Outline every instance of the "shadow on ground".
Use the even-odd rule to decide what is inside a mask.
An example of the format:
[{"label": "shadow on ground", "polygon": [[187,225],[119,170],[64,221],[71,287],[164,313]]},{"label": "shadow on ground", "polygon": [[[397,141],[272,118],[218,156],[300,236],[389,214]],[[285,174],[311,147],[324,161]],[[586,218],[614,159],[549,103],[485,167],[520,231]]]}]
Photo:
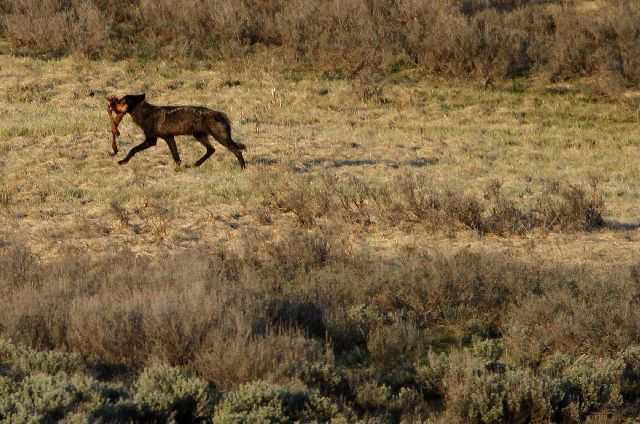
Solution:
[{"label": "shadow on ground", "polygon": [[[293,172],[300,173],[308,172],[314,168],[329,168],[336,169],[348,167],[369,166],[376,166],[380,165],[395,169],[410,167],[413,168],[421,168],[437,164],[438,159],[430,158],[418,158],[400,161],[395,161],[383,159],[340,159],[340,160],[325,158],[315,158],[305,160],[299,165],[293,167]],[[253,162],[258,165],[269,166],[276,165],[282,162],[282,159],[265,156],[258,156],[253,158]]]},{"label": "shadow on ground", "polygon": [[621,222],[613,220],[605,220],[603,227],[606,229],[614,231],[631,231],[636,230],[640,227],[640,223],[631,223]]}]

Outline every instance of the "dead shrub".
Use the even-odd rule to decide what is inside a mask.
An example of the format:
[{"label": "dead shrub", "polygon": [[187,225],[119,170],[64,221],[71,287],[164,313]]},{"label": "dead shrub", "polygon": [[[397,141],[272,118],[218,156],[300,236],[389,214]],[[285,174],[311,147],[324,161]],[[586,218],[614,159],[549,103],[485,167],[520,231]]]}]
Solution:
[{"label": "dead shrub", "polygon": [[324,321],[323,312],[318,306],[310,302],[298,302],[287,299],[275,298],[268,298],[258,304],[258,312],[254,318],[255,320],[254,328],[257,333],[263,333],[270,328],[282,328],[293,327],[305,332],[307,336],[324,338],[326,330]]},{"label": "dead shrub", "polygon": [[483,216],[484,208],[475,197],[459,193],[448,192],[443,200],[443,210],[446,215],[464,226],[474,230],[482,231],[483,226]]},{"label": "dead shrub", "polygon": [[29,287],[37,288],[41,287],[43,274],[43,269],[37,255],[33,254],[30,249],[20,244],[15,244],[0,249],[0,293],[6,293],[13,290]]},{"label": "dead shrub", "polygon": [[[397,25],[399,15],[397,7],[392,1],[386,0],[350,1],[310,2],[300,1],[289,2],[278,17],[278,25],[282,32],[282,43],[297,57],[306,60],[311,60],[324,68],[328,73],[342,75],[352,75],[364,68],[377,68],[401,52],[396,40],[399,29]],[[369,47],[378,46],[374,49]]]},{"label": "dead shrub", "polygon": [[640,20],[640,7],[636,4],[624,1],[612,1],[597,14],[587,13],[582,13],[574,9],[568,9],[553,16],[557,26],[554,48],[549,51],[549,63],[554,78],[564,78],[577,75],[589,75],[599,73],[619,75],[626,77],[632,81],[638,81],[638,69],[633,67],[637,60],[637,41],[640,36],[637,30]]},{"label": "dead shrub", "polygon": [[484,213],[484,205],[474,196],[463,193],[450,191],[443,193],[431,189],[423,175],[403,176],[392,185],[385,186],[377,195],[378,203],[387,219],[394,221],[405,221],[418,223],[431,231],[450,231],[462,229],[470,229],[482,232],[486,229]]},{"label": "dead shrub", "polygon": [[300,178],[285,181],[283,180],[276,180],[275,184],[270,185],[265,188],[265,197],[263,201],[263,206],[278,210],[282,213],[292,213],[300,225],[307,228],[311,227],[315,224],[317,219],[326,215],[331,208],[328,198],[321,192],[319,187],[310,179],[306,178]]},{"label": "dead shrub", "polygon": [[19,0],[9,0],[8,5],[9,12],[4,17],[7,36],[16,48],[39,53],[54,53],[79,52],[90,56],[102,52],[111,28],[111,17],[106,15],[92,2],[49,0],[41,1]]},{"label": "dead shrub", "polygon": [[482,328],[490,334],[497,332],[502,315],[513,301],[534,288],[536,280],[542,274],[541,270],[531,269],[524,263],[498,256],[484,255],[462,250],[450,257],[442,257],[430,258],[420,254],[407,259],[407,265],[393,277],[397,284],[393,294],[398,306],[406,312],[411,311],[422,324],[428,324],[473,321],[473,326]]},{"label": "dead shrub", "polygon": [[69,298],[62,291],[55,289],[35,289],[30,286],[21,290],[12,292],[0,299],[0,327],[5,335],[18,342],[37,349],[53,349],[64,345],[68,334],[69,320]]},{"label": "dead shrub", "polygon": [[436,230],[447,226],[448,222],[446,215],[442,211],[442,200],[439,194],[430,189],[424,177],[422,176],[405,176],[400,179],[392,186],[384,187],[381,191],[379,197],[379,203],[383,213],[387,215],[388,219],[395,220],[402,220],[412,222],[418,222],[430,230]]},{"label": "dead shrub", "polygon": [[299,274],[307,273],[314,269],[325,267],[345,248],[342,238],[333,229],[325,228],[309,231],[295,228],[282,235],[282,237],[267,244],[266,254],[271,260],[264,263],[264,270],[268,270],[273,277],[291,280]]},{"label": "dead shrub", "polygon": [[424,339],[414,323],[400,320],[390,325],[381,326],[375,329],[368,335],[367,348],[377,368],[384,370],[392,370],[400,368],[404,366],[408,363],[414,363],[416,360],[425,350],[421,343]]},{"label": "dead shrub", "polygon": [[603,226],[604,220],[602,214],[604,210],[604,198],[597,192],[595,188],[589,193],[585,190],[576,186],[570,186],[556,195],[548,192],[544,194],[538,201],[537,207],[533,212],[531,216],[534,220],[531,224],[550,230],[558,228],[565,230],[584,230],[589,231]]},{"label": "dead shrub", "polygon": [[345,179],[325,173],[322,177],[322,186],[323,194],[329,199],[336,197],[337,201],[328,200],[328,203],[339,205],[348,220],[365,225],[372,225],[372,205],[376,198],[375,188],[366,181],[361,178],[354,176],[350,176]]},{"label": "dead shrub", "polygon": [[327,330],[327,338],[334,353],[339,354],[347,352],[362,351],[366,348],[366,339],[367,335],[362,330],[360,323],[355,320],[347,311],[341,310],[331,312],[325,317]]},{"label": "dead shrub", "polygon": [[[139,24],[142,29],[140,36],[152,46],[165,46],[161,51],[169,55],[181,51],[187,52],[191,55],[203,55],[207,46],[212,43],[215,35],[209,32],[204,20],[207,14],[206,3],[198,1],[179,1],[167,0],[162,2],[143,0],[137,5],[141,18]],[[167,50],[166,46],[170,46],[171,50]]]},{"label": "dead shrub", "polygon": [[[585,265],[574,268],[541,264],[500,254],[464,249],[451,255],[418,248],[380,254],[372,249],[353,249],[334,228],[303,229],[295,227],[274,236],[270,231],[252,233],[236,251],[221,244],[181,253],[160,253],[152,259],[126,251],[102,257],[74,254],[46,262],[25,250],[0,249],[2,264],[24,261],[21,266],[0,270],[0,334],[41,348],[80,353],[66,360],[59,354],[24,354],[6,345],[0,355],[0,393],[14,393],[34,372],[89,372],[118,381],[134,381],[134,376],[154,363],[179,364],[204,380],[194,382],[174,368],[145,373],[145,393],[93,385],[100,402],[92,417],[127,421],[149,414],[159,420],[177,410],[196,416],[193,402],[181,403],[179,399],[201,399],[210,413],[205,380],[227,391],[257,380],[290,385],[331,397],[332,402],[354,408],[360,420],[384,419],[410,422],[424,420],[434,404],[442,404],[443,422],[579,422],[600,411],[634,415],[640,370],[637,266],[627,272],[609,271]],[[11,283],[23,273],[35,275],[40,284]],[[500,190],[493,184],[487,204],[499,202]],[[377,212],[377,193],[372,197],[371,210]],[[560,186],[554,198],[562,202]]]},{"label": "dead shrub", "polygon": [[238,332],[234,334],[227,334],[216,329],[209,333],[202,348],[197,354],[192,364],[203,377],[212,382],[221,389],[233,389],[242,384],[260,379],[271,380],[276,378],[281,367],[296,364],[317,362],[323,358],[324,353],[319,342],[310,340],[296,330],[282,330],[272,329],[261,335],[252,335],[248,333]]},{"label": "dead shrub", "polygon": [[[166,238],[175,218],[176,212],[174,208],[165,206],[162,201],[154,200],[151,201],[147,200],[142,205],[132,211],[143,221],[144,225],[143,229],[138,229],[135,225],[131,226],[134,231],[143,231],[150,234],[153,238],[156,244],[162,244]],[[125,211],[118,210],[112,203],[112,208],[122,223],[130,224],[126,217],[126,209],[119,207]]]},{"label": "dead shrub", "polygon": [[532,228],[527,217],[512,200],[502,198],[501,196],[496,199],[490,214],[484,220],[482,229],[486,232],[496,234],[502,236],[513,234],[522,235]]},{"label": "dead shrub", "polygon": [[534,294],[524,297],[510,307],[504,323],[505,338],[513,355],[525,362],[539,363],[546,356],[555,352],[562,352],[570,354],[580,354],[609,355],[632,346],[640,333],[640,315],[636,312],[637,306],[631,289],[624,283],[614,281],[602,282],[595,280],[578,281],[567,280],[551,287],[541,294]]},{"label": "dead shrub", "polygon": [[148,337],[145,333],[144,322],[144,316],[140,299],[127,301],[111,299],[87,299],[79,298],[73,305],[70,315],[69,345],[73,350],[96,360],[118,364],[123,364],[135,367],[140,367],[144,365],[149,356]]},{"label": "dead shrub", "polygon": [[214,325],[217,315],[213,309],[214,304],[209,297],[209,292],[201,285],[190,285],[179,292],[172,290],[161,291],[150,297],[148,305],[143,311],[144,315],[143,326],[147,345],[153,346],[151,350],[156,357],[164,363],[174,365],[185,365],[192,362]]}]

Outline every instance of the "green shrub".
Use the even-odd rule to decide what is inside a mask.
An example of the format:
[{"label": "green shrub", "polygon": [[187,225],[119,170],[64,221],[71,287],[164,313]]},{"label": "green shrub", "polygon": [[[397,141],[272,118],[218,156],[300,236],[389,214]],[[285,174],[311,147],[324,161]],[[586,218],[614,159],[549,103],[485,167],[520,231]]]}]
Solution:
[{"label": "green shrub", "polygon": [[12,400],[12,396],[17,390],[17,384],[10,378],[0,375],[0,421],[8,420],[8,417],[13,414],[14,409],[15,411],[14,401]]},{"label": "green shrub", "polygon": [[383,415],[389,414],[398,419],[403,416],[407,417],[410,416],[415,417],[416,412],[424,408],[423,397],[418,391],[410,387],[401,387],[395,394],[390,386],[384,384],[380,385],[374,382],[367,382],[356,389],[356,401],[358,406],[370,414]]},{"label": "green shrub", "polygon": [[485,361],[485,366],[490,367],[501,359],[504,353],[505,349],[502,343],[498,340],[493,339],[483,340],[479,338],[474,338],[472,342],[471,352],[475,357]]},{"label": "green shrub", "polygon": [[91,410],[107,404],[125,393],[121,388],[100,383],[89,377],[78,375],[69,375],[61,373],[54,376],[36,373],[28,376],[18,383],[7,382],[4,378],[0,379],[0,419],[9,422],[51,422],[66,419],[74,413],[77,420],[82,416],[89,416]]},{"label": "green shrub", "polygon": [[166,421],[166,417],[161,417],[155,416],[150,410],[140,410],[139,406],[130,399],[124,399],[111,403],[105,403],[95,406],[89,413],[87,419],[91,422],[106,422],[110,423],[131,422],[143,422]]},{"label": "green shrub", "polygon": [[625,365],[623,361],[619,359],[594,358],[586,355],[582,355],[574,360],[563,372],[565,388],[577,414],[577,419],[582,420],[588,415],[605,408],[614,409],[622,405],[621,384]]},{"label": "green shrub", "polygon": [[379,385],[374,382],[369,382],[357,388],[356,393],[356,399],[359,405],[366,410],[385,410],[389,405],[393,395],[391,387],[384,385]]},{"label": "green shrub", "polygon": [[347,379],[345,373],[333,365],[325,363],[317,363],[297,363],[289,364],[281,370],[284,374],[299,380],[311,389],[319,391],[323,396],[345,396],[350,395],[350,391]]},{"label": "green shrub", "polygon": [[264,382],[260,381],[241,385],[238,389],[228,394],[215,410],[214,423],[251,423],[256,422],[291,423],[299,421],[310,422],[308,421],[325,422],[344,414],[348,415],[349,411],[339,407],[328,399],[305,391],[294,390]]},{"label": "green shrub", "polygon": [[437,354],[429,350],[425,363],[417,366],[416,371],[416,380],[425,396],[439,397],[445,394],[445,389],[443,381],[449,369],[449,359],[446,353]]},{"label": "green shrub", "polygon": [[19,346],[3,338],[0,338],[0,364],[9,368],[12,372],[24,375],[32,373],[39,372],[54,375],[60,372],[65,372],[70,373],[83,371],[85,368],[84,363],[79,355],[72,353],[61,353],[53,351],[36,351]]},{"label": "green shrub", "polygon": [[472,356],[467,351],[453,354],[450,368],[444,380],[447,408],[461,420],[473,423],[520,423],[551,420],[571,422],[582,422],[587,416],[602,411],[613,410],[622,404],[621,387],[623,373],[625,368],[622,360],[596,358],[584,355],[574,359],[560,354],[550,356],[537,373],[526,367],[507,365],[497,371],[492,367],[487,367],[485,359]]},{"label": "green shrub", "polygon": [[205,420],[211,413],[216,394],[209,385],[198,378],[188,377],[178,368],[160,365],[145,369],[141,374],[135,384],[135,392],[133,400],[141,410],[148,410],[160,417],[166,417],[169,421],[186,422],[196,422]]},{"label": "green shrub", "polygon": [[620,353],[619,357],[624,362],[625,366],[622,384],[622,391],[625,397],[631,399],[637,399],[640,395],[640,346],[631,346]]},{"label": "green shrub", "polygon": [[517,370],[508,369],[497,372],[487,369],[485,360],[458,353],[454,355],[451,367],[444,380],[446,407],[459,421],[479,424],[518,423],[530,422],[534,420],[547,421],[551,419],[560,407],[557,393],[559,384],[544,377],[537,377],[529,370]]}]

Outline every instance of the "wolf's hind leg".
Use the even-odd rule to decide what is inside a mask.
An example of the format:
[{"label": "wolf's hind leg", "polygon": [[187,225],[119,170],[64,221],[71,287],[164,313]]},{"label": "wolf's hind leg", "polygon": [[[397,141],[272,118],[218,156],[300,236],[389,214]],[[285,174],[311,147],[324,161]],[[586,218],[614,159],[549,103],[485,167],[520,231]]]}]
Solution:
[{"label": "wolf's hind leg", "polygon": [[245,167],[245,161],[242,154],[242,150],[245,148],[244,145],[235,143],[231,138],[230,127],[227,125],[223,136],[220,132],[211,131],[211,133],[216,140],[221,144],[230,150],[237,158],[242,169],[246,168]]},{"label": "wolf's hind leg", "polygon": [[193,167],[198,167],[211,156],[215,152],[215,148],[211,144],[208,139],[208,135],[203,133],[198,133],[193,135],[206,149],[206,153],[199,159],[194,163]]}]

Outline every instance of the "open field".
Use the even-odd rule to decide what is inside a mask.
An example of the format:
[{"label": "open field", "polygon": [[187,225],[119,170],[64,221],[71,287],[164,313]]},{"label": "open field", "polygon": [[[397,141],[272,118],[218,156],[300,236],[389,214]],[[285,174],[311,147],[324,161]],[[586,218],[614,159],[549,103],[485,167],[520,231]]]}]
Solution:
[{"label": "open field", "polygon": [[[285,72],[276,55],[258,54],[251,59],[174,64],[162,61],[91,61],[73,56],[54,61],[0,54],[0,336],[0,413],[0,418],[42,414],[43,419],[136,420],[200,416],[230,423],[241,418],[322,421],[429,422],[622,422],[638,413],[640,313],[638,279],[640,180],[638,118],[635,92],[613,99],[582,83],[552,84],[534,80],[514,80],[487,87],[477,82],[433,77],[410,67],[383,77],[365,73],[351,79],[328,79],[309,73]],[[110,135],[104,95],[141,92],[154,104],[198,104],[226,112],[232,120],[234,139],[247,144],[247,170],[240,170],[233,155],[218,145],[214,156],[197,170],[175,167],[163,140],[122,167],[109,155]],[[144,138],[128,116],[121,125],[120,157]],[[183,162],[194,162],[203,152],[191,137],[177,138]],[[25,394],[49,391],[68,395],[51,408]],[[39,350],[65,352],[41,356],[14,343]],[[259,397],[274,401],[258,409]]]},{"label": "open field", "polygon": [[[48,62],[3,56],[0,131],[2,138],[2,239],[18,238],[38,253],[53,258],[70,249],[99,255],[125,245],[137,253],[152,254],[160,249],[181,250],[212,242],[236,243],[246,233],[266,228],[275,234],[308,218],[308,226],[336,223],[347,227],[355,243],[362,242],[388,252],[409,243],[507,248],[524,254],[621,263],[633,261],[637,238],[639,188],[637,110],[632,101],[609,101],[588,89],[582,90],[568,86],[526,85],[517,81],[488,91],[469,83],[425,78],[409,71],[382,79],[331,80],[303,79],[296,75],[280,77],[266,65],[220,64],[208,69],[184,70],[168,64],[108,63],[69,59]],[[437,192],[465,193],[492,207],[486,199],[499,186],[500,195],[525,209],[534,209],[541,194],[574,185],[591,192],[593,185],[605,201],[604,228],[589,232],[530,232],[519,237],[478,237],[477,231],[426,231],[422,226],[386,220],[361,186],[381,187],[410,176],[422,177],[427,189]],[[235,158],[221,146],[206,165],[196,170],[175,169],[164,141],[139,155],[125,167],[118,167],[108,155],[110,138],[103,94],[145,92],[149,101],[158,104],[199,104],[225,111],[233,121],[234,137],[248,144],[249,168],[243,173],[236,165]],[[373,226],[358,224],[358,206],[320,205],[336,197],[327,184],[336,178],[347,195],[363,198],[362,214],[369,216]],[[128,117],[121,126],[121,156],[144,137]],[[184,136],[178,143],[185,162],[192,162],[202,154],[200,144]],[[307,201],[296,206],[297,196]]]}]

